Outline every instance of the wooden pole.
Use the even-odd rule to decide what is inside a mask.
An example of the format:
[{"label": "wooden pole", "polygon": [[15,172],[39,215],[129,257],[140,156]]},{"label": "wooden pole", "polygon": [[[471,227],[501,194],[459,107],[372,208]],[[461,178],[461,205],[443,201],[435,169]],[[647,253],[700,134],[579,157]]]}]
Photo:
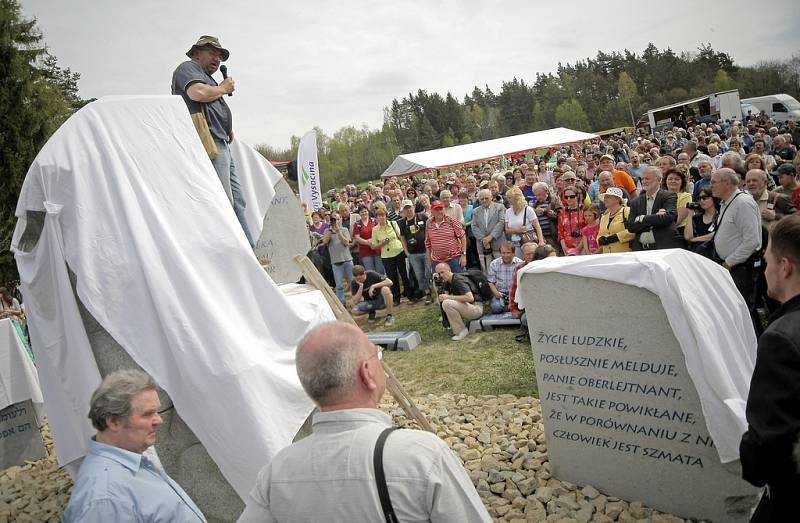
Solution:
[{"label": "wooden pole", "polygon": [[[294,261],[299,267],[307,282],[320,290],[331,308],[337,320],[357,325],[350,313],[341,303],[333,291],[308,257],[301,255],[294,257]],[[416,406],[413,401],[399,382],[388,364],[384,360],[382,364],[386,375],[387,389],[410,419],[414,419],[422,429],[434,433],[435,431],[424,415]]]}]

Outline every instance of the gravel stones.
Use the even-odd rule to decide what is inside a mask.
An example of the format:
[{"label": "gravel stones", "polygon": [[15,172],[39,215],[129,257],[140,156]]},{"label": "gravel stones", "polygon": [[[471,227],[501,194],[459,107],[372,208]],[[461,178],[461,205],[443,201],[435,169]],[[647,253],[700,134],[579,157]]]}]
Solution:
[{"label": "gravel stones", "polygon": [[[551,475],[539,401],[533,397],[448,395],[440,396],[429,395],[415,400],[417,405],[434,427],[437,433],[461,458],[476,489],[494,520],[503,522],[594,523],[628,522],[643,523],[684,523],[683,519],[657,512],[635,501],[631,503],[601,493],[591,485],[580,486],[558,480]],[[381,408],[395,415],[394,420],[395,425],[415,428],[415,424],[396,409],[391,398],[387,397]]]},{"label": "gravel stones", "polygon": [[[576,485],[551,477],[539,401],[531,397],[500,396],[430,395],[415,400],[418,407],[427,417],[439,435],[461,459],[478,493],[494,521],[524,523],[609,523],[613,522],[658,523],[684,523],[683,519],[657,512],[635,501],[629,502],[605,495],[590,485]],[[48,455],[45,459],[0,471],[0,522],[57,522],[69,499],[72,483],[67,473],[57,466],[49,430],[45,424],[43,435]],[[396,426],[416,428],[387,394],[381,410],[391,415]]]}]

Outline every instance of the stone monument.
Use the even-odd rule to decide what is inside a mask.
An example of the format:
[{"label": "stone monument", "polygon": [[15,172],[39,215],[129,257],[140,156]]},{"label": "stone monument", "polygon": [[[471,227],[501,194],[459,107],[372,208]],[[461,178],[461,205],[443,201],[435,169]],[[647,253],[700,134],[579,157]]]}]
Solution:
[{"label": "stone monument", "polygon": [[273,280],[278,285],[296,282],[301,278],[302,274],[299,268],[293,260],[293,256],[306,254],[311,247],[304,214],[299,199],[284,178],[274,185],[275,195],[267,212],[264,219],[262,233],[256,243],[254,251],[259,261]]},{"label": "stone monument", "polygon": [[39,427],[39,423],[33,403],[30,399],[10,405],[0,411],[0,470],[16,465],[20,465],[27,461],[33,461],[45,457],[45,450]]},{"label": "stone monument", "polygon": [[547,296],[547,314],[536,314],[528,320],[552,475],[556,478],[581,485],[589,484],[609,495],[642,502],[658,510],[688,518],[719,522],[745,522],[757,501],[757,490],[741,479],[732,463],[722,466],[707,426],[694,385],[687,372],[684,356],[657,295],[645,289],[609,281],[552,272],[523,275],[519,290],[528,304]]}]

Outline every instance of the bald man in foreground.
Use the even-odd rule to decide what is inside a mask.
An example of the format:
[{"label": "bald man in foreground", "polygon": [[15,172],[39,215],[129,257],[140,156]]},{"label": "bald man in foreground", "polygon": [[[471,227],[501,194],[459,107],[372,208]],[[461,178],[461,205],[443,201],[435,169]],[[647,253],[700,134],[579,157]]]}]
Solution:
[{"label": "bald man in foreground", "polygon": [[[385,376],[382,364],[382,349],[372,344],[359,327],[343,322],[331,322],[317,326],[308,333],[297,348],[296,365],[301,384],[320,410],[313,415],[313,434],[280,451],[260,472],[255,486],[248,497],[240,522],[358,521],[390,521],[379,497],[374,452],[379,435],[391,427],[391,418],[376,408],[385,390]],[[388,490],[389,507],[395,515],[394,521],[487,522],[491,520],[460,461],[441,439],[428,432],[405,429],[390,433],[382,453],[382,465]]]}]

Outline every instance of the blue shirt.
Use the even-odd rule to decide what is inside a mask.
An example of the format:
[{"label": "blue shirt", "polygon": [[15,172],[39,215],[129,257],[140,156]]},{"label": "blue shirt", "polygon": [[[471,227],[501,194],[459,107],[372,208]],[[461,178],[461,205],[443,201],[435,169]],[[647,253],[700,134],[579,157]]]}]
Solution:
[{"label": "blue shirt", "polygon": [[90,449],[79,470],[67,508],[62,517],[62,523],[147,522],[206,522],[205,517],[183,489],[167,475],[152,448],[140,454],[98,442],[93,437],[90,443]]},{"label": "blue shirt", "polygon": [[201,68],[197,62],[190,60],[179,65],[174,72],[171,87],[173,95],[181,95],[189,110],[190,114],[198,113],[205,109],[205,114],[211,134],[218,140],[228,142],[232,131],[232,114],[223,97],[208,103],[202,103],[192,100],[187,93],[188,88],[195,83],[203,83],[208,85],[217,86],[217,82]]}]

